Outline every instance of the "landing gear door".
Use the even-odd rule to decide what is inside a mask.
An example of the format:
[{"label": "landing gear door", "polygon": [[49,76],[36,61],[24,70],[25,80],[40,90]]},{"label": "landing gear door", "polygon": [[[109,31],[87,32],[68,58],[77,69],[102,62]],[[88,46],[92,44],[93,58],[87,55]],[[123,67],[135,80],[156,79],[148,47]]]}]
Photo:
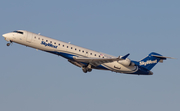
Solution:
[{"label": "landing gear door", "polygon": [[26,41],[29,42],[33,41],[32,40],[33,34],[28,32],[27,33]]}]

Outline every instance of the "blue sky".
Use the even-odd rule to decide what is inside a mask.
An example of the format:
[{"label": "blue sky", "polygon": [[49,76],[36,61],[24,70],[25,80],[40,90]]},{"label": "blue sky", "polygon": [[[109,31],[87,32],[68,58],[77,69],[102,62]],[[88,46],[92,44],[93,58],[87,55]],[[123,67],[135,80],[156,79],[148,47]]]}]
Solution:
[{"label": "blue sky", "polygon": [[49,1],[39,0],[2,0],[0,8],[1,19],[0,20],[0,35],[8,32],[21,29],[26,30],[56,39],[67,42],[87,48],[116,56],[123,55],[130,53],[129,59],[140,60],[151,52],[157,52],[165,56],[169,56],[179,58],[175,60],[168,60],[158,64],[152,69],[155,75],[149,76],[143,76],[129,75],[104,71],[94,70],[90,73],[84,74],[81,69],[67,62],[64,58],[17,44],[15,43],[9,47],[6,46],[6,42],[3,37],[0,37],[0,49],[2,52],[0,58],[0,111],[41,111],[39,110],[47,111],[99,111],[146,111],[159,110],[167,111],[171,110],[175,111],[179,111],[180,107],[180,90],[179,86],[180,82],[180,76],[179,71],[180,65],[179,61],[180,53],[179,49],[180,33],[180,18],[179,9],[180,1],[176,0],[153,0],[149,1],[141,0],[103,0],[105,1],[97,0],[53,0]]}]

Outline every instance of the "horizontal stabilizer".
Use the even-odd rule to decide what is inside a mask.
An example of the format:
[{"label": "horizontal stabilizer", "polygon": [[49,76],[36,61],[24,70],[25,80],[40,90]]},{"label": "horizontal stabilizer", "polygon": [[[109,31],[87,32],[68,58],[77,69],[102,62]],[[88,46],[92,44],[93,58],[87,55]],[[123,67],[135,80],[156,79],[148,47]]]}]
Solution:
[{"label": "horizontal stabilizer", "polygon": [[154,55],[150,55],[161,59],[167,59],[165,58],[171,59],[175,59],[177,58],[169,57],[162,56]]}]

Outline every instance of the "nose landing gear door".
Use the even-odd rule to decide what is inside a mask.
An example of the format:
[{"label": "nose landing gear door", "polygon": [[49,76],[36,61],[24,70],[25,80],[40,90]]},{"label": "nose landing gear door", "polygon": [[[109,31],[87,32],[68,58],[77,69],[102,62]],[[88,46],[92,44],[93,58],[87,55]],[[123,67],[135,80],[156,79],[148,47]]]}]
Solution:
[{"label": "nose landing gear door", "polygon": [[28,32],[27,33],[26,41],[30,43],[32,40],[33,34]]}]

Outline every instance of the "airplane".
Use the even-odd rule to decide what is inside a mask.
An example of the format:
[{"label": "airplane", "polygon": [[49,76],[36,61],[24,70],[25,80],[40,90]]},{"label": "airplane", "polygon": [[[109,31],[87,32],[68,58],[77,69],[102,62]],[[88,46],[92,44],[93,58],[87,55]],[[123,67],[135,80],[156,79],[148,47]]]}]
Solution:
[{"label": "airplane", "polygon": [[130,55],[129,53],[123,56],[118,56],[118,57],[99,52],[95,51],[85,48],[74,45],[70,43],[68,43],[54,39],[47,37],[38,34],[23,30],[18,30],[8,33],[2,35],[7,42],[8,40],[7,46],[9,46],[14,42],[25,46],[30,47],[50,53],[60,56],[64,57],[66,59],[71,63],[76,66],[80,67],[84,73],[90,72],[93,70],[91,69],[107,70],[118,73],[130,74],[141,75],[153,75],[153,71],[149,71],[159,62],[163,63],[162,62],[168,58],[170,59],[174,59],[175,58],[162,56],[162,55],[155,52],[151,52],[148,56],[139,61],[134,61],[129,59],[128,56]]}]

